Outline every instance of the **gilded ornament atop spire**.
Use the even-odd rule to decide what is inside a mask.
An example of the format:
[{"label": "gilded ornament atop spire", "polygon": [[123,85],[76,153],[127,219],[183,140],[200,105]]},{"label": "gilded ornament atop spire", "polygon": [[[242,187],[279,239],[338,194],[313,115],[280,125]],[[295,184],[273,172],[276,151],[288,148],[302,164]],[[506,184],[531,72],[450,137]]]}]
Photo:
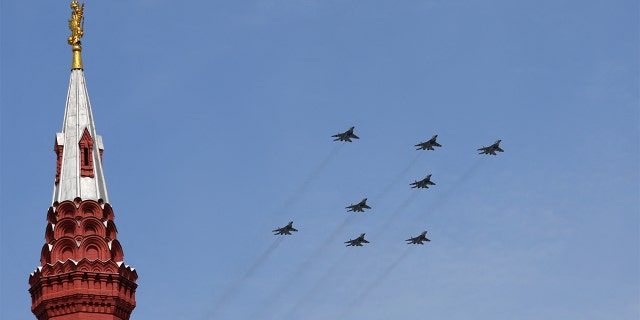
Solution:
[{"label": "gilded ornament atop spire", "polygon": [[83,11],[84,13],[84,3],[80,6],[77,0],[72,0],[70,6],[72,10],[72,15],[70,20],[68,20],[69,28],[71,30],[71,34],[68,38],[68,44],[72,46],[73,57],[72,64],[72,69],[83,69],[81,55],[81,39],[84,34],[83,30],[84,22]]}]

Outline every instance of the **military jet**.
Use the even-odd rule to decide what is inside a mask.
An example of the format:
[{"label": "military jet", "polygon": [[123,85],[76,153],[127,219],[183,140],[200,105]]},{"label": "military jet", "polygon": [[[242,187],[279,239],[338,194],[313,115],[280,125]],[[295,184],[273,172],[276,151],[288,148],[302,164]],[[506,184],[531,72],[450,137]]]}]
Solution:
[{"label": "military jet", "polygon": [[351,239],[348,241],[343,242],[347,244],[346,246],[364,246],[361,244],[365,243],[369,243],[370,242],[364,239],[365,233],[362,233],[358,238],[354,239]]},{"label": "military jet", "polygon": [[409,239],[405,240],[406,242],[407,240],[407,244],[418,244],[423,245],[424,240],[425,241],[430,242],[430,239],[426,238],[427,231],[423,231],[419,236],[413,237]]},{"label": "military jet", "polygon": [[437,144],[436,139],[438,135],[434,135],[431,139],[425,142],[422,142],[414,146],[419,147],[415,150],[434,150],[433,147],[442,147],[438,142]]},{"label": "military jet", "polygon": [[496,155],[496,151],[499,152],[504,152],[504,150],[503,149],[499,147],[501,140],[497,140],[495,143],[488,147],[483,147],[476,150],[481,151],[479,154],[487,154]]},{"label": "military jet", "polygon": [[285,226],[272,231],[273,233],[274,231],[274,235],[291,235],[291,232],[297,232],[298,230],[294,228],[293,229],[292,223],[293,225],[293,221],[291,221]]},{"label": "military jet", "polygon": [[430,180],[432,175],[433,174],[428,174],[425,178],[419,181],[415,181],[409,185],[413,186],[410,188],[428,188],[428,185],[435,185],[435,183]]},{"label": "military jet", "polygon": [[364,209],[371,209],[371,207],[370,206],[366,204],[367,198],[365,198],[357,204],[353,204],[344,208],[348,209],[347,212],[364,212]]},{"label": "military jet", "polygon": [[345,133],[339,133],[331,136],[334,137],[335,137],[334,141],[343,141],[352,142],[351,138],[352,139],[359,139],[359,137],[353,133],[353,131],[355,127],[351,127],[351,128],[344,132]]}]

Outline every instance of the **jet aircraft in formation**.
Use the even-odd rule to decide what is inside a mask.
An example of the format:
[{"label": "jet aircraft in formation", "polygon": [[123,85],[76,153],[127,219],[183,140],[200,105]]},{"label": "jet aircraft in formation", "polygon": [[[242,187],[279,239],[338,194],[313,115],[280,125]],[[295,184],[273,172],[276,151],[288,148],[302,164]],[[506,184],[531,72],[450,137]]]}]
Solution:
[{"label": "jet aircraft in formation", "polygon": [[419,147],[415,150],[434,150],[433,147],[442,147],[438,142],[437,144],[436,139],[438,135],[434,135],[431,139],[425,142],[422,142],[414,146]]},{"label": "jet aircraft in formation", "polygon": [[331,136],[335,138],[334,141],[343,141],[352,142],[351,138],[352,139],[359,139],[359,137],[353,133],[355,127],[351,127],[351,128],[344,132],[345,133],[339,133]]},{"label": "jet aircraft in formation", "polygon": [[428,188],[428,185],[435,185],[435,183],[430,180],[432,175],[433,174],[428,174],[425,178],[419,181],[415,181],[409,185],[413,186],[410,188]]},{"label": "jet aircraft in formation", "polygon": [[349,240],[344,242],[344,243],[348,245],[345,246],[363,246],[363,243],[368,243],[370,242],[365,239],[364,240],[365,233],[362,233],[358,238]]},{"label": "jet aircraft in formation", "polygon": [[[352,139],[359,139],[359,137],[353,133],[355,127],[351,127],[347,131],[333,135],[335,141],[341,141],[352,142]],[[434,150],[433,147],[443,147],[435,141],[439,135],[434,135],[427,141],[416,144],[417,150]],[[499,145],[502,140],[498,140],[488,147],[478,148],[479,154],[485,154],[496,155],[496,152],[505,152]],[[372,209],[366,204],[367,198],[365,198],[358,203],[345,207],[348,212],[364,212],[365,209]],[[412,188],[427,188],[431,185],[436,185],[431,180],[432,174],[428,174],[424,179],[411,183]],[[286,226],[273,230],[274,235],[291,235],[291,232],[299,231],[292,226],[293,221],[290,221]],[[422,245],[426,242],[432,241],[426,237],[427,231],[423,231],[419,236],[409,238],[405,240],[409,244],[418,244]],[[359,237],[343,242],[348,246],[363,246],[363,243],[370,243],[364,237],[366,233],[362,233]]]},{"label": "jet aircraft in formation", "polygon": [[427,238],[426,237],[427,231],[423,231],[419,236],[413,237],[409,239],[405,240],[406,242],[407,240],[407,244],[418,244],[423,245],[424,240],[425,241],[430,242],[431,240]]},{"label": "jet aircraft in formation", "polygon": [[292,226],[293,222],[294,221],[290,221],[287,225],[281,228],[276,229],[271,232],[274,232],[274,235],[291,235],[291,232],[295,232],[299,231]]},{"label": "jet aircraft in formation", "polygon": [[483,147],[476,150],[481,151],[479,154],[487,154],[496,155],[496,152],[504,152],[504,150],[503,149],[499,147],[501,140],[497,140],[495,143],[488,147]]},{"label": "jet aircraft in formation", "polygon": [[371,207],[370,206],[366,204],[367,198],[365,198],[358,203],[359,204],[353,204],[344,208],[348,209],[347,212],[364,212],[364,209],[371,209]]}]

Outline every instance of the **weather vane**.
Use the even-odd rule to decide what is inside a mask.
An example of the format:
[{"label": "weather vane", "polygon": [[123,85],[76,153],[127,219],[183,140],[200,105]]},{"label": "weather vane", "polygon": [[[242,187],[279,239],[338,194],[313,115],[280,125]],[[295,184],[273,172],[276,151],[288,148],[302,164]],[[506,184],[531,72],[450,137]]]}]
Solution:
[{"label": "weather vane", "polygon": [[70,6],[72,10],[72,15],[70,20],[68,20],[69,28],[71,30],[71,34],[68,38],[68,44],[72,46],[73,56],[72,69],[82,69],[82,62],[80,53],[82,49],[80,45],[81,45],[81,39],[84,34],[83,28],[84,26],[84,19],[83,15],[84,9],[84,3],[80,6],[77,0],[72,0]]}]

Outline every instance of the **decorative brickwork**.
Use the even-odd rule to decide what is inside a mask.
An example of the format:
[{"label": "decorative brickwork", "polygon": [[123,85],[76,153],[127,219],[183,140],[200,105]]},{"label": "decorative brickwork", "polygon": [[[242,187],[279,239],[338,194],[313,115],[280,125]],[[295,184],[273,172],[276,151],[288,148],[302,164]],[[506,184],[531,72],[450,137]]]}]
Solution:
[{"label": "decorative brickwork", "polygon": [[73,201],[65,201],[61,203],[54,203],[47,215],[48,224],[45,233],[46,243],[41,250],[41,266],[30,277],[29,281],[32,300],[32,311],[39,320],[127,320],[135,306],[135,295],[137,275],[136,271],[123,263],[124,256],[121,245],[116,238],[117,230],[113,221],[114,215],[111,206],[100,201],[84,200],[77,198]]}]

